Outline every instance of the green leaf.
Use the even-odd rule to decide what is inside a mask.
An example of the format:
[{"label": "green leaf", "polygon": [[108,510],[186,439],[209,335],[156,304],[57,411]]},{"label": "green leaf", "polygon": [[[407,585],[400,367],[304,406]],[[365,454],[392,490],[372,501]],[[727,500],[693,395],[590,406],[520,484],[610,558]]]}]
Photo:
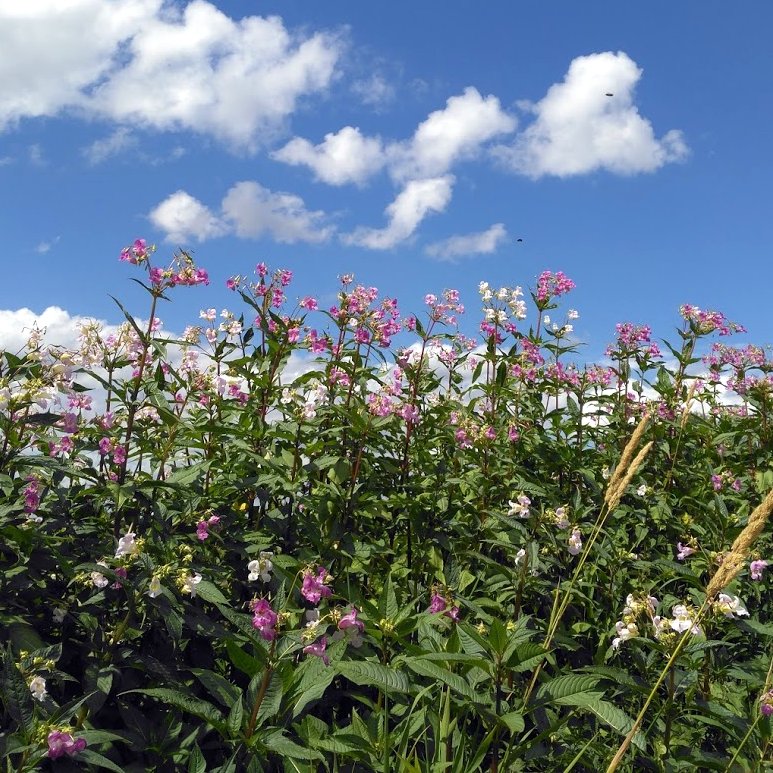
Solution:
[{"label": "green leaf", "polygon": [[22,675],[15,663],[10,645],[4,654],[3,683],[3,690],[8,712],[20,725],[27,732],[31,730],[34,715],[31,692]]},{"label": "green leaf", "polygon": [[269,749],[291,759],[318,760],[324,760],[323,756],[316,751],[299,745],[284,735],[283,731],[276,730],[261,739],[262,743]]},{"label": "green leaf", "polygon": [[243,651],[233,640],[226,641],[226,649],[231,662],[237,669],[251,678],[263,669],[263,661],[259,660]]},{"label": "green leaf", "polygon": [[244,713],[243,708],[243,698],[240,694],[237,699],[233,704],[230,710],[227,720],[226,725],[229,735],[233,738],[239,737],[238,736],[242,726]]},{"label": "green leaf", "polygon": [[85,762],[98,767],[113,771],[116,773],[125,773],[125,769],[120,767],[109,759],[91,749],[87,748],[78,753],[77,758],[79,762]]},{"label": "green leaf", "polygon": [[483,699],[471,688],[469,684],[462,676],[458,675],[430,660],[425,660],[420,657],[407,658],[403,661],[411,670],[420,675],[442,682],[455,691],[474,702],[479,702]]},{"label": "green leaf", "polygon": [[398,617],[399,609],[390,573],[386,578],[379,600],[379,614],[381,618],[394,621]]},{"label": "green leaf", "polygon": [[563,702],[579,694],[591,691],[598,683],[599,679],[590,675],[578,674],[568,674],[559,676],[542,685],[532,706],[544,705]]},{"label": "green leaf", "polygon": [[[633,727],[634,721],[627,713],[608,701],[600,700],[582,707],[586,710],[591,712],[603,722],[617,731],[623,736],[627,735]],[[637,731],[632,740],[633,745],[642,751],[646,751],[646,741],[641,731]]]},{"label": "green leaf", "polygon": [[188,760],[187,773],[206,773],[206,761],[198,745],[194,745],[189,756]]},{"label": "green leaf", "polygon": [[197,594],[206,601],[213,603],[227,605],[229,602],[218,588],[210,582],[202,579],[196,586]]},{"label": "green leaf", "polygon": [[344,661],[337,664],[338,672],[354,683],[360,685],[374,686],[386,690],[400,692],[408,692],[410,687],[409,681],[404,673],[378,663],[367,661]]},{"label": "green leaf", "polygon": [[513,733],[521,733],[525,728],[525,722],[522,714],[518,712],[509,712],[499,717],[500,721],[505,724],[508,729]]},{"label": "green leaf", "polygon": [[139,693],[149,697],[156,698],[163,702],[181,709],[207,722],[213,727],[223,729],[223,714],[215,707],[206,701],[193,697],[172,689],[162,688],[150,688],[148,689],[137,689],[126,691],[121,694],[134,693]]}]

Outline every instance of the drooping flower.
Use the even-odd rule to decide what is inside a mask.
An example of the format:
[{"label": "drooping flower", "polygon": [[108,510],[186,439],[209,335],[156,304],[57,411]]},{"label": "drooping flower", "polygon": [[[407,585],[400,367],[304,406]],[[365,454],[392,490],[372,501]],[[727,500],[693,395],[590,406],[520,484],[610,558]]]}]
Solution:
[{"label": "drooping flower", "polygon": [[148,589],[147,593],[150,598],[155,598],[160,595],[162,591],[162,587],[160,582],[160,578],[155,574],[151,579]]},{"label": "drooping flower", "polygon": [[579,554],[582,549],[582,539],[580,530],[575,528],[570,535],[568,542],[568,550],[571,555],[575,556]]},{"label": "drooping flower", "polygon": [[197,594],[197,590],[196,586],[201,582],[202,578],[201,574],[197,573],[193,573],[183,578],[182,580],[180,589],[182,593],[189,593],[193,599]]},{"label": "drooping flower", "polygon": [[330,664],[329,656],[326,654],[327,642],[327,636],[323,636],[313,643],[303,648],[303,653],[320,657],[326,666]]},{"label": "drooping flower", "polygon": [[34,676],[29,683],[29,688],[32,695],[38,702],[43,702],[47,694],[46,681],[42,676]]},{"label": "drooping flower", "polygon": [[557,528],[563,530],[569,528],[570,522],[567,513],[567,508],[563,506],[555,509],[555,521]]},{"label": "drooping flower", "polygon": [[459,619],[459,607],[453,604],[451,600],[446,596],[435,590],[431,598],[430,605],[426,612],[434,614],[441,613],[456,623]]},{"label": "drooping flower", "polygon": [[267,641],[273,641],[277,634],[276,627],[278,616],[271,607],[269,602],[265,599],[258,599],[251,602],[251,609],[253,613],[252,625],[260,634],[263,639]]},{"label": "drooping flower", "polygon": [[767,717],[773,715],[773,689],[772,689],[765,692],[760,699],[760,710],[763,715]]},{"label": "drooping flower", "polygon": [[726,594],[720,593],[717,599],[714,603],[715,609],[720,613],[725,615],[725,617],[730,618],[745,616],[749,617],[749,613],[745,606],[738,596],[730,596]]},{"label": "drooping flower", "polygon": [[758,559],[752,561],[749,566],[751,579],[757,581],[762,579],[763,573],[769,564],[766,560]]},{"label": "drooping flower", "polygon": [[[90,575],[91,583],[96,587],[100,589],[106,587],[110,581],[104,575],[97,571],[93,571]],[[102,566],[108,569],[108,565],[103,561],[98,561],[96,565]]]},{"label": "drooping flower", "polygon": [[521,493],[514,502],[513,500],[508,500],[509,509],[507,515],[512,516],[516,515],[521,518],[527,518],[530,513],[531,500],[525,495]]},{"label": "drooping flower", "polygon": [[269,551],[260,551],[258,559],[248,562],[248,571],[249,569],[248,581],[253,582],[259,578],[264,582],[269,582],[271,578],[270,572],[273,568],[273,564],[271,560],[274,554]]},{"label": "drooping flower", "polygon": [[645,496],[648,490],[648,488],[646,484],[642,484],[637,488],[636,492],[638,496],[643,497]]},{"label": "drooping flower", "polygon": [[115,558],[120,558],[127,555],[131,556],[137,553],[139,547],[136,539],[136,534],[133,532],[128,532],[119,539],[115,555]]},{"label": "drooping flower", "polygon": [[[691,613],[685,605],[679,604],[673,607],[672,611],[673,619],[667,621],[667,625],[674,631],[680,634],[689,630],[692,634],[696,635],[700,633],[700,628],[694,623]],[[658,629],[659,618],[656,617],[652,619]]]},{"label": "drooping flower", "polygon": [[57,759],[63,756],[74,756],[87,747],[86,741],[82,738],[74,739],[70,733],[58,730],[54,730],[48,734],[47,740],[48,744],[48,749],[47,756],[52,759]]},{"label": "drooping flower", "polygon": [[333,591],[325,584],[333,579],[324,567],[318,566],[316,576],[312,567],[308,567],[304,570],[301,591],[302,596],[308,601],[314,604],[318,604],[322,597],[330,597]]},{"label": "drooping flower", "polygon": [[639,635],[638,626],[633,622],[618,621],[616,624],[616,630],[618,635],[613,639],[612,646],[614,649],[618,649],[620,644],[630,639]]},{"label": "drooping flower", "polygon": [[360,647],[363,642],[362,635],[365,627],[363,622],[357,619],[358,611],[354,606],[351,610],[340,618],[337,625],[338,630],[333,636],[334,640],[346,636],[347,640],[355,647]]},{"label": "drooping flower", "polygon": [[688,545],[678,542],[677,545],[677,560],[681,561],[685,559],[696,552],[696,549]]}]

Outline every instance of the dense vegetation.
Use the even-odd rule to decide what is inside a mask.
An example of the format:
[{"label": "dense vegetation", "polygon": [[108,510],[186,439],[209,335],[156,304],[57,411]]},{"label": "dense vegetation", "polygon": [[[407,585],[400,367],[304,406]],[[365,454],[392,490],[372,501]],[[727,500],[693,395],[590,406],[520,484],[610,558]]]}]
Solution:
[{"label": "dense vegetation", "polygon": [[478,288],[483,317],[476,341],[457,332],[462,308],[456,290],[427,296],[424,313],[403,318],[396,302],[343,276],[336,306],[323,312],[312,297],[289,301],[291,272],[257,266],[255,277],[228,280],[246,312],[208,310],[178,339],[166,334],[155,314],[179,286],[208,284],[208,276],[183,252],[167,267],[155,264],[152,249],[139,239],[120,256],[143,271],[151,308],[145,323],[131,315],[113,332],[85,324],[76,351],[46,346],[42,331],[32,330],[24,352],[4,352],[0,361],[0,615],[3,644],[1,750],[8,771],[104,769],[122,771],[446,771],[669,770],[760,770],[768,759],[773,693],[767,517],[773,507],[773,367],[762,348],[721,343],[742,329],[718,313],[684,305],[676,341],[657,344],[647,326],[620,323],[605,365],[578,366],[571,324],[577,313],[559,308],[574,285],[563,273],[544,272],[531,292],[531,310],[520,288]]}]

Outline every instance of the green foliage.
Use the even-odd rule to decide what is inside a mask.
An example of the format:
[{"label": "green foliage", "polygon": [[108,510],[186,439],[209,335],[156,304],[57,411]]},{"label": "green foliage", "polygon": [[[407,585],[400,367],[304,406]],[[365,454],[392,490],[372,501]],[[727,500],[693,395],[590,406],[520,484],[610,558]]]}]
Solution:
[{"label": "green foliage", "polygon": [[[531,295],[539,312],[537,327],[522,332],[519,291],[482,289],[485,338],[471,344],[457,330],[458,298],[449,291],[402,334],[411,348],[389,348],[401,325],[396,303],[344,280],[335,310],[323,314],[307,301],[285,314],[287,274],[280,271],[235,286],[249,313],[231,312],[178,340],[164,337],[151,320],[177,280],[172,272],[142,284],[152,297],[148,324],[118,304],[127,321],[112,338],[87,323],[77,352],[48,348],[35,331],[23,352],[3,352],[0,361],[0,632],[2,639],[0,757],[19,773],[57,765],[56,737],[80,769],[220,771],[538,771],[605,769],[622,738],[632,733],[629,770],[756,769],[770,759],[770,721],[759,708],[773,705],[769,584],[751,577],[749,562],[770,555],[770,529],[766,527],[722,598],[703,610],[707,584],[754,509],[773,486],[770,364],[760,349],[714,346],[699,367],[708,336],[733,329],[722,316],[686,307],[672,361],[663,359],[644,328],[620,326],[608,368],[576,366],[567,324],[544,327],[543,312],[555,309],[567,286],[554,274]],[[634,426],[644,413],[651,417],[641,442],[653,445],[612,510],[605,503]],[[634,720],[685,630],[688,638],[634,734]],[[183,253],[174,271],[192,271],[192,260]],[[327,317],[327,328],[311,328],[311,314]],[[729,388],[739,401],[722,401]]]}]

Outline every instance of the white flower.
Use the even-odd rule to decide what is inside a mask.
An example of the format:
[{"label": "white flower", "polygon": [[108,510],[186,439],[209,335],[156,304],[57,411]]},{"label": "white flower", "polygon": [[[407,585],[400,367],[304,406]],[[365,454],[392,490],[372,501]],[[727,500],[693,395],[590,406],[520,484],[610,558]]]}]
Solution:
[{"label": "white flower", "polygon": [[636,492],[638,496],[642,497],[646,495],[648,489],[646,485],[647,484],[642,484],[637,488]]},{"label": "white flower", "polygon": [[249,569],[248,581],[255,581],[259,578],[264,582],[269,582],[271,578],[270,573],[273,567],[273,563],[269,560],[273,557],[273,553],[268,551],[260,551],[258,560],[253,560],[248,563],[248,571]]},{"label": "white flower", "polygon": [[671,629],[679,633],[689,630],[694,634],[700,633],[700,629],[694,624],[689,612],[683,604],[673,606],[672,613],[675,618],[667,622]]},{"label": "white flower", "polygon": [[138,546],[135,539],[136,535],[134,532],[128,532],[119,539],[117,549],[115,554],[115,558],[119,558],[128,555],[133,555],[138,551]]},{"label": "white flower", "polygon": [[[96,587],[100,589],[106,587],[109,582],[107,578],[104,575],[97,571],[93,571],[90,575],[91,583]],[[108,566],[104,561],[100,561],[96,565],[102,566],[108,569]]]},{"label": "white flower", "polygon": [[582,544],[581,533],[578,529],[574,529],[571,534],[568,541],[568,550],[571,555],[578,555],[582,548]]},{"label": "white flower", "polygon": [[33,697],[38,701],[42,702],[47,694],[46,686],[46,682],[44,678],[39,676],[34,676],[29,684],[29,688]]},{"label": "white flower", "polygon": [[557,528],[562,530],[568,528],[570,524],[566,511],[566,507],[558,507],[555,512],[556,524]]},{"label": "white flower", "polygon": [[622,621],[618,621],[616,624],[616,629],[618,636],[613,639],[612,646],[614,649],[618,649],[620,644],[630,639],[639,635],[638,627],[634,622],[626,623]]},{"label": "white flower", "polygon": [[156,598],[162,592],[162,587],[158,576],[154,575],[149,583],[148,594],[151,598]]},{"label": "white flower", "polygon": [[570,320],[575,320],[579,318],[579,314],[576,310],[572,309],[570,309],[567,314],[567,318]]},{"label": "white flower", "polygon": [[551,321],[551,319],[549,315],[544,315],[543,321],[544,321],[545,326],[546,326],[550,325]]},{"label": "white flower", "polygon": [[196,597],[197,593],[196,585],[197,585],[202,581],[202,577],[199,573],[195,573],[187,576],[183,581],[181,592],[186,593],[190,593],[191,597]]},{"label": "white flower", "polygon": [[66,616],[66,609],[58,607],[54,607],[52,611],[52,617],[53,621],[57,624],[61,624],[64,620]]},{"label": "white flower", "polygon": [[530,512],[529,507],[531,504],[531,500],[525,495],[519,495],[515,501],[511,500],[508,501],[509,509],[507,514],[510,516],[517,515],[521,518],[527,518]]},{"label": "white flower", "polygon": [[749,616],[748,610],[738,596],[731,597],[725,594],[719,594],[717,601],[715,603],[715,608],[729,618],[744,616]]},{"label": "white flower", "polygon": [[604,467],[606,468],[603,468],[601,473],[604,480],[609,480],[609,479],[611,475],[611,471],[609,467]]},{"label": "white flower", "polygon": [[479,291],[481,294],[485,292],[489,289],[489,283],[482,280],[479,284]]},{"label": "white flower", "polygon": [[515,558],[515,565],[518,566],[524,558],[526,555],[526,551],[522,548],[518,550],[518,551]]}]

